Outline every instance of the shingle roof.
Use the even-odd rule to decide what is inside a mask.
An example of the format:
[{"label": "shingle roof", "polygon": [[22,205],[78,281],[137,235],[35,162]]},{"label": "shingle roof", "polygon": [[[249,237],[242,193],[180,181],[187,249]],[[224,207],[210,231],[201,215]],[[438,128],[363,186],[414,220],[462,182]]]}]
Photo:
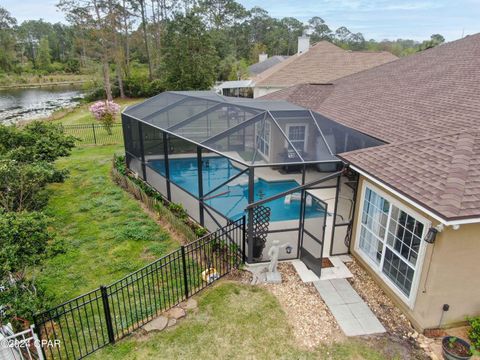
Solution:
[{"label": "shingle roof", "polygon": [[248,67],[249,73],[253,76],[255,76],[259,74],[280,63],[289,58],[289,56],[283,56],[277,55],[269,58],[261,62],[256,63]]},{"label": "shingle roof", "polygon": [[418,202],[431,209],[443,218],[454,220],[471,217],[477,217],[480,213],[480,124],[477,130],[472,130],[430,138],[410,141],[359,150],[339,155],[344,159],[408,196],[412,197]]},{"label": "shingle roof", "polygon": [[476,34],[371,69],[336,80],[333,85],[306,85],[301,85],[266,95],[264,98],[275,99],[284,99],[312,109],[338,122],[390,143],[424,137],[444,134],[457,129],[467,129],[480,123],[480,34]]},{"label": "shingle roof", "polygon": [[378,67],[342,78],[329,85],[299,85],[264,96],[269,99],[283,99],[314,110],[331,119],[389,143],[378,147],[342,154],[344,159],[414,200],[424,205],[447,220],[480,217],[480,34],[476,34]]},{"label": "shingle roof", "polygon": [[370,52],[348,51],[340,48],[327,41],[321,41],[304,53],[292,56],[286,60],[270,68],[254,78],[256,86],[278,86],[283,87],[308,82],[327,83],[339,78],[395,60],[397,57],[388,52]]}]

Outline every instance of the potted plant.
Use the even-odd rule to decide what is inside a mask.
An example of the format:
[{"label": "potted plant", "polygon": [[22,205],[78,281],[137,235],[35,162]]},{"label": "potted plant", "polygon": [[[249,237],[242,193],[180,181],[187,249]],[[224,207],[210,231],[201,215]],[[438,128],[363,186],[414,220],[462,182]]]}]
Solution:
[{"label": "potted plant", "polygon": [[469,343],[462,339],[452,336],[445,336],[442,340],[442,345],[443,355],[444,359],[451,360],[466,360],[471,358],[472,352]]}]

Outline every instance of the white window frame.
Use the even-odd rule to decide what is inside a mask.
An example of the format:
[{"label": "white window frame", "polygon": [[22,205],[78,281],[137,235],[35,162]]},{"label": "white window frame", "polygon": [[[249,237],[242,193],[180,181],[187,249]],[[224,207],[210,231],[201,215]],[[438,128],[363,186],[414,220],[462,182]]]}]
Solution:
[{"label": "white window frame", "polygon": [[[365,180],[362,185],[359,211],[357,217],[356,236],[354,248],[356,252],[369,266],[389,287],[410,309],[413,309],[417,295],[423,267],[426,248],[425,236],[431,226],[431,222],[417,212],[412,209],[407,207],[384,191]],[[382,270],[385,257],[387,237],[391,216],[391,212],[392,204],[400,210],[411,216],[424,225],[418,256],[415,266],[414,275],[409,297],[405,295],[389,277],[384,274]],[[380,264],[376,264],[360,247],[360,238],[362,219],[364,207],[365,196],[367,189],[371,190],[389,202],[390,206],[386,228],[382,256]]]},{"label": "white window frame", "polygon": [[257,136],[266,144],[268,145],[269,153],[265,154],[260,148],[259,144],[257,142],[256,146],[257,150],[264,158],[268,160],[270,159],[271,145],[272,124],[266,119],[265,118],[264,127],[265,127],[268,122],[270,129],[268,138],[267,139],[264,135],[264,128],[262,128],[260,134],[261,135],[257,135],[257,131],[259,126],[262,124],[261,122],[256,124],[255,135],[256,140]]},{"label": "white window frame", "polygon": [[[285,141],[285,145],[287,148],[288,150],[289,142],[293,145],[293,143],[291,139],[289,137],[289,132],[291,127],[299,126],[303,126],[305,129],[304,146],[303,150],[305,153],[307,149],[308,129],[308,124],[306,123],[291,123],[293,124],[288,124],[287,123],[285,131],[287,133],[285,134],[288,140]],[[294,140],[293,140],[294,142],[296,141]]]}]

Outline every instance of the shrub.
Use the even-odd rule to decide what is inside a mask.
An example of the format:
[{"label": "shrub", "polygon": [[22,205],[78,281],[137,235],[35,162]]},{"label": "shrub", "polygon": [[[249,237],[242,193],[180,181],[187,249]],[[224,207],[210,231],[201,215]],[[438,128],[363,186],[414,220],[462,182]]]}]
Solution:
[{"label": "shrub", "polygon": [[53,162],[59,157],[65,156],[69,155],[71,150],[75,145],[75,138],[64,134],[61,126],[38,121],[34,121],[21,129],[10,126],[4,126],[0,125],[0,155],[7,158],[21,162],[29,163],[39,161]]},{"label": "shrub", "polygon": [[95,118],[102,123],[104,127],[107,131],[110,136],[111,134],[111,128],[115,120],[115,115],[119,113],[120,109],[121,109],[119,105],[112,101],[99,101],[91,105],[89,109]]},{"label": "shrub", "polygon": [[474,317],[468,318],[468,321],[471,327],[468,333],[469,338],[473,346],[476,350],[480,351],[480,316],[478,317]]},{"label": "shrub", "polygon": [[36,212],[23,212],[15,213],[11,212],[0,215],[0,277],[3,278],[7,275],[17,280],[23,279],[27,268],[31,266],[36,265],[41,261],[46,253],[47,246],[49,239],[53,237],[48,231],[48,223],[47,218],[43,214]]}]

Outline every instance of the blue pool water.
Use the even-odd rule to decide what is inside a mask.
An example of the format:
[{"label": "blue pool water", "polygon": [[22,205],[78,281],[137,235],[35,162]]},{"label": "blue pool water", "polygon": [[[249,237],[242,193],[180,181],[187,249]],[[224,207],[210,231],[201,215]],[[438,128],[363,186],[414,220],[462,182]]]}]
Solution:
[{"label": "blue pool water", "polygon": [[[242,216],[248,203],[248,175],[245,173],[225,186],[208,195],[205,203],[234,221]],[[205,157],[203,161],[202,171],[203,185],[203,193],[205,194],[234,176],[241,172],[228,159],[220,157]],[[183,158],[179,159],[169,159],[170,178],[172,182],[190,193],[198,197],[198,181],[197,158]],[[271,221],[298,220],[300,211],[300,201],[292,200],[289,204],[285,204],[285,198],[281,198],[264,204],[271,208]],[[294,180],[270,182],[260,178],[255,182],[254,201],[270,197],[298,186],[299,184]],[[306,218],[323,216],[324,210],[320,203],[314,201],[311,205],[306,207]],[[165,177],[165,165],[164,160],[151,160],[148,165]]]}]

